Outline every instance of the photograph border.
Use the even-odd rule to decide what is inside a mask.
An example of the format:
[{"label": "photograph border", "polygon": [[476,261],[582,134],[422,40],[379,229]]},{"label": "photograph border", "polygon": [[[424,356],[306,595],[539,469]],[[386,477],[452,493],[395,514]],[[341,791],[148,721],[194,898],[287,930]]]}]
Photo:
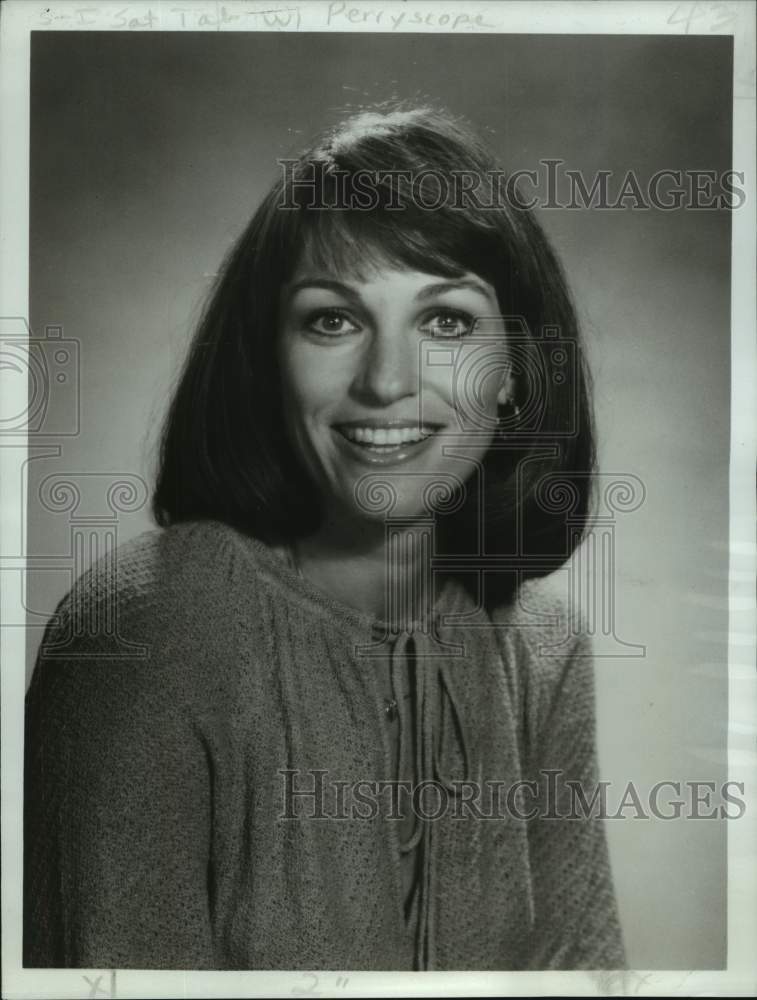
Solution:
[{"label": "photograph border", "polygon": [[[739,822],[728,824],[728,965],[726,970],[593,972],[334,972],[275,971],[211,972],[104,970],[26,970],[21,967],[23,745],[25,676],[25,629],[5,627],[0,632],[0,659],[2,663],[2,995],[7,998],[110,996],[128,997],[375,996],[640,995],[752,995],[757,988],[757,796],[757,676],[755,672],[755,570],[756,566],[754,460],[757,453],[756,330],[757,204],[755,124],[755,1],[749,0],[728,3],[603,0],[554,4],[537,2],[426,3],[409,0],[283,3],[183,0],[174,4],[114,1],[89,5],[82,1],[5,0],[0,17],[0,317],[29,319],[29,102],[30,36],[32,31],[153,31],[448,32],[448,23],[439,26],[439,11],[466,16],[456,30],[508,34],[732,35],[734,39],[733,169],[744,173],[745,204],[732,214],[731,325],[731,406],[728,682],[728,780],[745,783],[747,808]],[[23,534],[25,493],[17,485],[28,453],[24,438],[0,441],[0,570],[6,568],[5,553],[17,564],[27,550]],[[0,571],[0,623],[18,600],[18,575]],[[0,367],[0,394],[9,400],[19,392],[18,380]],[[27,409],[27,398],[7,403],[16,413]],[[410,15],[417,11],[426,21],[411,24]],[[395,24],[391,14],[407,14]]]}]

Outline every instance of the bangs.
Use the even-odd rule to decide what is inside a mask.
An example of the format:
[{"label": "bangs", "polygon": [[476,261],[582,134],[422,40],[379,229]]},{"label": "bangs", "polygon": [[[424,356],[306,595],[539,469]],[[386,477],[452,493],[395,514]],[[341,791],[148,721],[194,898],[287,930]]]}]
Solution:
[{"label": "bangs", "polygon": [[293,235],[293,252],[285,254],[291,264],[286,281],[303,263],[361,281],[366,280],[370,271],[381,268],[408,269],[455,279],[466,272],[474,272],[497,287],[503,278],[495,263],[502,264],[502,243],[490,229],[483,230],[462,213],[432,212],[419,213],[411,210],[365,212],[353,210],[327,209],[318,211],[300,210]]}]

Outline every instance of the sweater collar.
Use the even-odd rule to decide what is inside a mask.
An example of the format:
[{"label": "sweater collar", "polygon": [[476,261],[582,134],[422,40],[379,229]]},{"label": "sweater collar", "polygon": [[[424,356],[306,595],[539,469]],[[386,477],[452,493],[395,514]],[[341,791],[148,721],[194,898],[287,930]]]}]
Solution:
[{"label": "sweater collar", "polygon": [[[285,599],[296,606],[307,609],[329,618],[332,624],[356,637],[369,635],[372,641],[392,641],[403,632],[410,635],[422,633],[437,637],[441,642],[441,630],[447,617],[468,613],[475,609],[469,596],[459,582],[449,578],[436,588],[434,605],[422,619],[410,622],[402,629],[394,628],[391,623],[339,601],[299,574],[287,556],[285,547],[269,545],[256,537],[232,528],[235,544],[277,588]],[[460,651],[450,647],[447,652],[458,656]]]}]

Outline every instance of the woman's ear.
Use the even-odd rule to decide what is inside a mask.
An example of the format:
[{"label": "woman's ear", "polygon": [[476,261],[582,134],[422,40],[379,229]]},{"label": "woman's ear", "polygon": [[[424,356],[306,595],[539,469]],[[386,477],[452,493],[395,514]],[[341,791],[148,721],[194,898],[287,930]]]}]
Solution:
[{"label": "woman's ear", "polygon": [[500,389],[497,396],[497,402],[498,406],[515,405],[515,381],[512,375],[507,374],[504,378]]}]

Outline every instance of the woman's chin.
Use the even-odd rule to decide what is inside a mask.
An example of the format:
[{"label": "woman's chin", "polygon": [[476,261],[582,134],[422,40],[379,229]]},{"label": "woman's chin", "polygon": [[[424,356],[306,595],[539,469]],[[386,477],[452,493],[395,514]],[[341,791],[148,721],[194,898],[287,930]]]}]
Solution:
[{"label": "woman's chin", "polygon": [[348,501],[351,517],[367,526],[382,523],[390,519],[423,519],[432,517],[439,511],[435,503],[441,488],[440,484],[430,483],[425,493],[419,493],[416,484],[414,489],[405,490],[388,475],[370,477],[356,484],[355,491]]}]

